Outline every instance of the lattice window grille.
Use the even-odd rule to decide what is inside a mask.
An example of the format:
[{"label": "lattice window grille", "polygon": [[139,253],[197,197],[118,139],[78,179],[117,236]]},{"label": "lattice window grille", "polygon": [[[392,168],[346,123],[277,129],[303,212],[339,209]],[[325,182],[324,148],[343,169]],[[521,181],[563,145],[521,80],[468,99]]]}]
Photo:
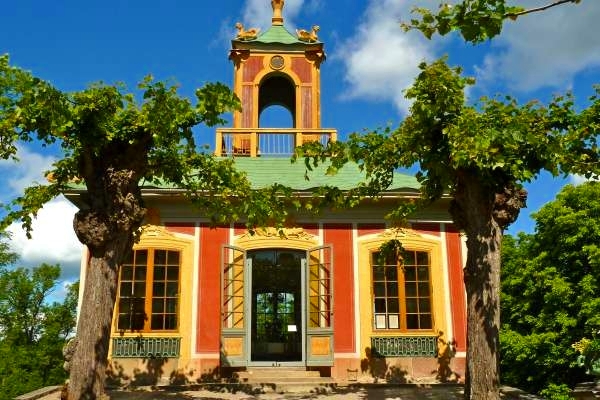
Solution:
[{"label": "lattice window grille", "polygon": [[177,358],[180,354],[180,338],[146,338],[135,337],[133,338],[113,338],[112,357],[117,358]]},{"label": "lattice window grille", "polygon": [[373,355],[377,357],[437,357],[437,337],[433,336],[420,336],[418,337],[412,336],[410,337],[371,337],[371,350]]}]

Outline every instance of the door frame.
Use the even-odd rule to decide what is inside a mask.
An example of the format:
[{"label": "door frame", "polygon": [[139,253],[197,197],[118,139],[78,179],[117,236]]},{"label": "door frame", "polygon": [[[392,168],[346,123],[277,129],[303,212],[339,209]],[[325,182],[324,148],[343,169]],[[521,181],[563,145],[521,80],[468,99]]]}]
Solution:
[{"label": "door frame", "polygon": [[[306,299],[305,303],[307,310],[304,314],[307,319],[310,312],[318,314],[316,326],[311,326],[313,322],[312,316],[310,321],[306,321],[305,331],[306,339],[306,349],[305,358],[307,367],[316,366],[334,366],[334,317],[333,313],[334,305],[334,276],[333,245],[323,245],[307,249],[303,268],[306,272],[305,293]],[[315,275],[313,271],[314,266],[317,270]],[[316,257],[310,257],[316,252]],[[312,303],[316,297],[316,303]],[[316,306],[316,310],[311,309]],[[317,262],[313,263],[315,258]]]},{"label": "door frame", "polygon": [[284,248],[271,247],[267,248],[259,248],[246,251],[246,281],[247,283],[244,287],[244,295],[247,300],[245,303],[246,309],[245,311],[247,320],[246,333],[247,366],[252,367],[295,367],[306,366],[306,279],[305,256],[302,258],[299,266],[300,272],[300,299],[301,326],[298,331],[301,333],[301,349],[302,355],[300,361],[252,361],[252,327],[253,323],[252,304],[254,300],[252,293],[252,259],[248,256],[248,252],[264,250],[277,250],[281,249],[297,251],[299,253],[305,251],[300,249],[290,249]]},{"label": "door frame", "polygon": [[[250,250],[232,245],[222,245],[220,297],[221,317],[221,349],[220,361],[222,366],[235,367],[259,366],[266,367],[293,366],[332,366],[334,361],[333,312],[334,302],[333,273],[334,269],[333,258],[333,247],[329,245],[313,247],[308,250],[274,246],[254,248]],[[283,362],[265,361],[251,361],[252,293],[252,272],[251,259],[247,257],[247,252],[255,250],[274,250],[282,248],[306,253],[301,260],[300,270],[301,338],[302,357],[300,361]],[[327,306],[316,311],[323,317],[324,324],[320,323],[310,328],[308,319],[310,297],[314,295],[308,293],[316,281],[310,276],[309,268],[317,267],[320,271],[317,275],[318,284],[327,288],[324,292],[330,300],[322,302]],[[235,324],[231,325],[233,307],[243,301],[241,317],[237,319]],[[234,298],[235,287],[240,285],[239,268],[243,268],[241,281],[243,296]],[[311,253],[318,252],[318,264],[312,264]],[[226,292],[232,292],[225,297]],[[319,296],[320,292],[313,294]]]}]

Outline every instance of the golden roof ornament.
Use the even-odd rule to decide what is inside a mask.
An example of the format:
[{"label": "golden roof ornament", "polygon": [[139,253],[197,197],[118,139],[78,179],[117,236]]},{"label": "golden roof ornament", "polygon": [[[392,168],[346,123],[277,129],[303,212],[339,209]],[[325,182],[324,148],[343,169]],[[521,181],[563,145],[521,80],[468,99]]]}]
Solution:
[{"label": "golden roof ornament", "polygon": [[247,30],[245,30],[243,25],[241,22],[237,22],[235,26],[236,27],[237,31],[236,39],[244,41],[247,40],[251,40],[256,39],[260,30],[259,28],[250,28]]},{"label": "golden roof ornament", "polygon": [[272,25],[283,25],[282,9],[283,9],[284,4],[284,0],[272,0],[271,3],[273,10]]},{"label": "golden roof ornament", "polygon": [[319,25],[314,25],[311,31],[303,30],[305,29],[296,30],[297,36],[300,41],[309,42],[309,43],[318,41],[318,37],[317,33],[320,29]]}]

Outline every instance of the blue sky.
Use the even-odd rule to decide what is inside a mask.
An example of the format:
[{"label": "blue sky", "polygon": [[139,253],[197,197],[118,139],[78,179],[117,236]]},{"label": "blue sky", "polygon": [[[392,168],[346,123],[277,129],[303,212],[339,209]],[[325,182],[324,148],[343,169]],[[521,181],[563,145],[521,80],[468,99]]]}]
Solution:
[{"label": "blue sky", "polygon": [[[493,41],[476,46],[466,44],[456,35],[428,41],[415,32],[405,33],[399,28],[399,21],[407,19],[412,5],[437,7],[437,0],[286,0],[284,11],[285,25],[290,31],[320,25],[319,39],[324,42],[328,58],[322,66],[322,126],[336,128],[343,139],[348,133],[399,123],[408,107],[402,91],[412,83],[421,60],[431,61],[447,54],[451,64],[459,65],[479,83],[468,92],[471,98],[499,93],[511,94],[524,101],[536,98],[547,101],[555,93],[573,90],[583,106],[592,91],[592,83],[600,83],[600,0],[584,0],[579,4],[560,7],[507,24],[502,35]],[[173,79],[180,84],[182,94],[191,97],[196,88],[207,82],[217,81],[232,84],[233,66],[227,57],[236,21],[242,21],[246,27],[268,28],[272,12],[269,0],[210,1],[184,0],[173,1],[145,0],[112,1],[108,0],[60,0],[49,2],[34,0],[3,0],[0,22],[0,54],[9,53],[12,63],[28,70],[65,91],[79,90],[94,81],[123,82],[132,88],[148,73],[159,79]],[[33,241],[26,241],[17,225],[12,227],[15,250],[21,254],[23,264],[36,265],[41,262],[61,263],[67,281],[77,276],[81,249],[72,232],[73,207],[60,198],[40,212]],[[32,145],[21,148],[19,165],[0,161],[0,202],[9,200],[30,182],[43,179],[42,174],[56,156]],[[563,185],[581,181],[574,177],[555,179],[545,175],[529,186],[528,206],[508,232],[533,231],[530,214],[546,202],[552,200]],[[205,143],[213,143],[213,130],[198,130]],[[521,4],[537,7],[547,0],[522,0]]]}]

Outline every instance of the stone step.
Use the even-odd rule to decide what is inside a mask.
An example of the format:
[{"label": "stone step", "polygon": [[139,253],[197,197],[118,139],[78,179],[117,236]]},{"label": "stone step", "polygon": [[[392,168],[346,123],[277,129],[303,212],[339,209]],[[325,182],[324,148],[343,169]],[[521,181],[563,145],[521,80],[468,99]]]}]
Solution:
[{"label": "stone step", "polygon": [[[241,371],[236,374],[240,382],[284,382],[295,381],[300,382],[321,381],[321,377],[319,371],[308,371],[304,368],[290,368],[275,367],[271,368],[250,368],[245,371]],[[330,380],[324,378],[323,382],[329,382]]]}]

